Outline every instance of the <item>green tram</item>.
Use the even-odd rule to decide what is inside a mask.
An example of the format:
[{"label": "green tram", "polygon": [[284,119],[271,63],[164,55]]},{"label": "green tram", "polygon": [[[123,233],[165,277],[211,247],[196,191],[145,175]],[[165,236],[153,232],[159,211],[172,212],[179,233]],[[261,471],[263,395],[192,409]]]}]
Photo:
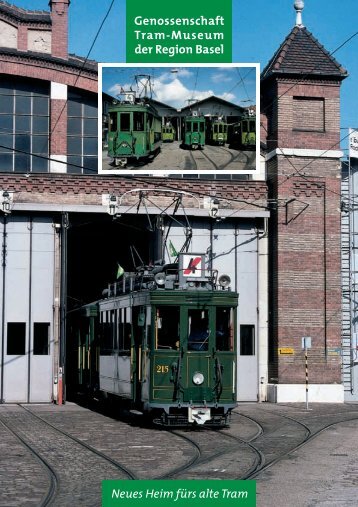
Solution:
[{"label": "green tram", "polygon": [[121,102],[109,108],[108,113],[108,156],[113,159],[114,166],[126,167],[128,160],[132,159],[137,161],[144,162],[153,157],[159,152],[161,143],[161,119],[156,110],[149,104],[144,101],[139,102]]},{"label": "green tram", "polygon": [[174,142],[175,140],[176,132],[175,128],[171,125],[166,125],[162,127],[162,141],[165,142]]},{"label": "green tram", "polygon": [[208,126],[207,131],[206,139],[209,144],[218,145],[223,145],[227,142],[228,136],[228,124],[221,120],[216,119],[210,122]]},{"label": "green tram", "polygon": [[77,369],[77,388],[90,391],[98,397],[98,392],[107,398],[119,398],[127,401],[130,407],[150,416],[155,423],[167,426],[178,426],[198,424],[208,426],[226,426],[230,412],[236,405],[236,333],[238,295],[229,289],[230,278],[224,274],[217,282],[217,272],[208,273],[200,268],[200,262],[204,266],[205,256],[200,254],[179,254],[179,265],[166,265],[145,270],[140,273],[126,273],[120,282],[109,286],[104,299],[85,306],[72,314],[70,329],[71,349]]},{"label": "green tram", "polygon": [[240,122],[229,125],[229,132],[228,141],[230,144],[230,146],[237,147],[243,150],[248,150],[256,148],[256,120],[255,116],[246,115],[241,118]]},{"label": "green tram", "polygon": [[183,147],[189,148],[194,150],[203,148],[205,144],[205,118],[202,116],[192,115],[194,116],[186,116],[184,119],[183,145]]}]

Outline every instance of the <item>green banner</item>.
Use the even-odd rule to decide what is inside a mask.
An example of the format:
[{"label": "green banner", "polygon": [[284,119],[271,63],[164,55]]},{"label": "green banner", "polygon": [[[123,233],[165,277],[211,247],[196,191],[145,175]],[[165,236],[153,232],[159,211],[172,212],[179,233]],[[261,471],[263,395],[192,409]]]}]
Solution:
[{"label": "green banner", "polygon": [[102,482],[102,507],[172,507],[244,507],[256,507],[256,481],[214,480],[140,480],[134,481],[122,480],[114,481],[107,480]]},{"label": "green banner", "polygon": [[160,1],[149,2],[145,0],[127,0],[126,7],[126,61],[130,63],[134,62],[147,63],[165,62],[200,63],[216,62],[227,63],[232,63],[232,0],[222,0],[218,1],[208,0],[181,0],[180,2]]}]

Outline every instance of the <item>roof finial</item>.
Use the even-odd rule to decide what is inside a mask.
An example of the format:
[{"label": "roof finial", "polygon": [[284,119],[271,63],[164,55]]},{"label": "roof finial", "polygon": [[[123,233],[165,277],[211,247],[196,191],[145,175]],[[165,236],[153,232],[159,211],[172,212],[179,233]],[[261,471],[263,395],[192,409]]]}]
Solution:
[{"label": "roof finial", "polygon": [[302,22],[302,11],[304,7],[304,1],[302,0],[295,0],[294,5],[294,7],[296,11],[296,26],[301,27],[303,27],[304,26]]}]

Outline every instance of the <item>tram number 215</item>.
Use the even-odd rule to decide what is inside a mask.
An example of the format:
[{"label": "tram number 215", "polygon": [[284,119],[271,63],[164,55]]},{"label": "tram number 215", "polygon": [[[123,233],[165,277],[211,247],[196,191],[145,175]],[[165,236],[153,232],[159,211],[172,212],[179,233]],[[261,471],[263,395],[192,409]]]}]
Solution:
[{"label": "tram number 215", "polygon": [[169,366],[167,365],[156,365],[156,373],[168,373],[169,371]]}]

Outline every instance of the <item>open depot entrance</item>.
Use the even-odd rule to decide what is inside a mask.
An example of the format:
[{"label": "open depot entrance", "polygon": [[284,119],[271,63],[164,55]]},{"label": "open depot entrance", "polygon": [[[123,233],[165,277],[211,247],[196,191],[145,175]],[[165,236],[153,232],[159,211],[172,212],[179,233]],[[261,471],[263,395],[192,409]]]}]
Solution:
[{"label": "open depot entrance", "polygon": [[66,345],[66,399],[72,399],[75,394],[78,366],[75,339],[71,330],[71,323],[77,307],[102,299],[102,291],[117,280],[118,264],[126,271],[133,271],[142,264],[146,265],[154,262],[160,258],[160,248],[157,248],[158,242],[158,232],[149,221],[147,215],[122,215],[118,220],[104,214],[70,214],[67,235],[67,296],[66,300],[67,308]]}]

